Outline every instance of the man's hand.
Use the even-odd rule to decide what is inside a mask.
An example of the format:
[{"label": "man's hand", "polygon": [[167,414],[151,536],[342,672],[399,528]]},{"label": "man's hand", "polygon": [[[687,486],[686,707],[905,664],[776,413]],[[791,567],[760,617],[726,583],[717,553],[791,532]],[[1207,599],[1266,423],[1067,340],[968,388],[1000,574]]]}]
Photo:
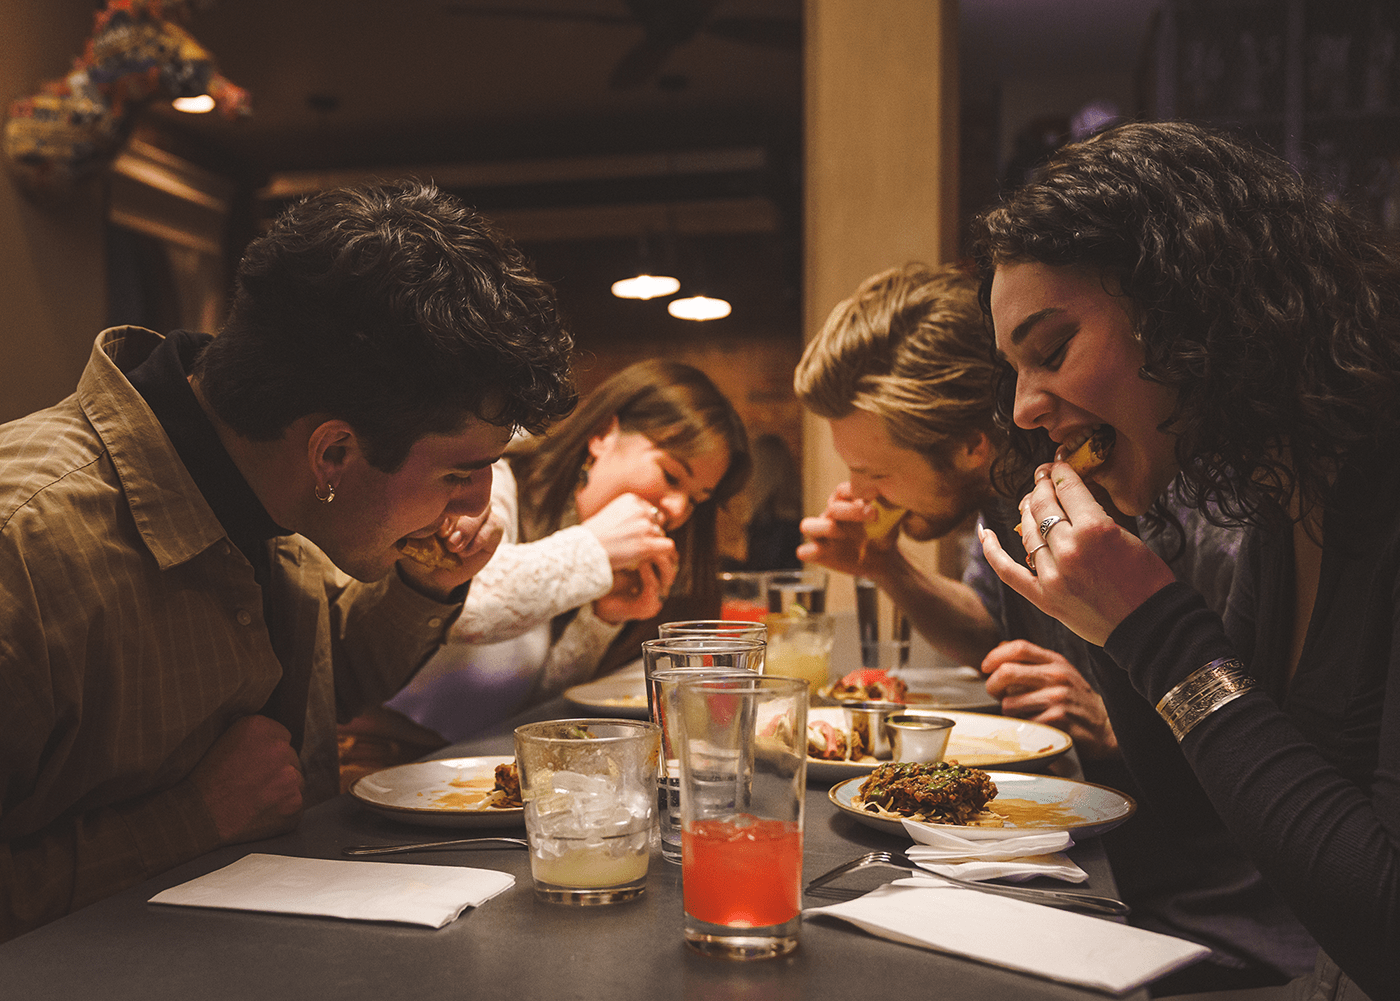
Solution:
[{"label": "man's hand", "polygon": [[223,845],[264,839],[295,828],[302,814],[304,782],[297,754],[291,746],[289,730],[267,716],[254,715],[237,719],[197,764],[191,776],[206,805]]},{"label": "man's hand", "polygon": [[799,526],[807,540],[797,548],[797,557],[805,563],[814,563],[836,572],[882,580],[903,558],[896,547],[896,532],[883,539],[868,539],[866,526],[878,518],[878,510],[875,505],[854,496],[849,483],[842,483],[835,488],[822,515],[804,518]]},{"label": "man's hand", "polygon": [[436,569],[430,568],[407,556],[398,560],[403,575],[421,592],[445,603],[453,590],[472,578],[487,564],[496,551],[504,537],[504,527],[499,516],[493,516],[489,508],[477,516],[446,517],[439,527],[437,535],[443,546],[457,557],[459,564]]},{"label": "man's hand", "polygon": [[1031,720],[1056,727],[1071,736],[1081,759],[1102,760],[1118,754],[1118,745],[1103,702],[1075,667],[1062,655],[1024,640],[1014,640],[999,644],[983,660],[981,670],[987,675],[986,688],[990,696],[999,700],[1004,715]]}]

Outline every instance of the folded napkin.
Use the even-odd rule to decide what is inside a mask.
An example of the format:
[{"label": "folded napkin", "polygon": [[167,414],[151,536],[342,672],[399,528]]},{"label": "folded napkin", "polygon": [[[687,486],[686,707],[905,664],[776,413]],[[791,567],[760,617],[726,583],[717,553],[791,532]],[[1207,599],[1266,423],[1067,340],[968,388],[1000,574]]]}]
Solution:
[{"label": "folded napkin", "polygon": [[355,920],[403,922],[439,928],[456,919],[465,908],[480,905],[515,884],[513,875],[492,870],[420,864],[352,861],[251,854],[228,866],[150,897],[150,903],[326,916]]},{"label": "folded napkin", "polygon": [[1079,884],[1087,879],[1087,873],[1062,853],[1074,843],[1068,831],[1026,834],[1009,833],[995,840],[971,840],[941,828],[904,819],[904,827],[916,844],[905,852],[910,859],[929,871],[971,880],[1007,879],[1019,882],[1042,875]]},{"label": "folded napkin", "polygon": [[1041,977],[1119,994],[1132,990],[1210,955],[1210,950],[1201,945],[1107,920],[946,884],[927,887],[886,885],[851,901],[803,910],[804,917],[833,917],[890,940],[963,957]]},{"label": "folded napkin", "polygon": [[1084,883],[1088,877],[1087,873],[1064,854],[1058,853],[1002,860],[964,860],[952,862],[926,861],[917,854],[920,850],[917,846],[906,851],[907,856],[925,870],[966,880],[980,881],[1001,879],[1012,882],[1021,882],[1038,877],[1046,877],[1073,883]]}]

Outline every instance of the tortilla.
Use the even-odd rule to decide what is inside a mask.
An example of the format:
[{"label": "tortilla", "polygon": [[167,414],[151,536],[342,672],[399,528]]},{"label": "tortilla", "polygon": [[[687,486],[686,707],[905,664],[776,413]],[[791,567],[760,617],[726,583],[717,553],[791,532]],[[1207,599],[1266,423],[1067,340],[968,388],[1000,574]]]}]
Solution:
[{"label": "tortilla", "polygon": [[399,546],[401,553],[430,570],[453,569],[461,567],[461,559],[454,553],[447,549],[445,540],[435,534],[424,538],[407,538]]},{"label": "tortilla", "polygon": [[1077,474],[1082,477],[1094,471],[1104,463],[1111,452],[1116,436],[1114,431],[1109,425],[1103,425],[1095,430],[1091,437],[1080,446],[1066,461]]},{"label": "tortilla", "polygon": [[876,498],[872,503],[877,509],[877,520],[865,524],[865,531],[867,539],[884,539],[890,536],[897,528],[906,511],[905,508],[891,506]]}]

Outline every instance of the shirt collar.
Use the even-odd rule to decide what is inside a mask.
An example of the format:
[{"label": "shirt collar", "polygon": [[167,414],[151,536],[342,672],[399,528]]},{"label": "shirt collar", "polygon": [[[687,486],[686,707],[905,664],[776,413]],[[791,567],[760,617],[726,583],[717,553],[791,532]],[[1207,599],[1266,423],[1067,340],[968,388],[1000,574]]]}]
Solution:
[{"label": "shirt collar", "polygon": [[200,351],[212,340],[211,335],[178,330],[167,336],[143,362],[128,372],[127,377],[152,410],[173,445],[181,461],[233,542],[254,565],[269,538],[292,533],[276,524],[231,459],[188,383],[188,373]]}]

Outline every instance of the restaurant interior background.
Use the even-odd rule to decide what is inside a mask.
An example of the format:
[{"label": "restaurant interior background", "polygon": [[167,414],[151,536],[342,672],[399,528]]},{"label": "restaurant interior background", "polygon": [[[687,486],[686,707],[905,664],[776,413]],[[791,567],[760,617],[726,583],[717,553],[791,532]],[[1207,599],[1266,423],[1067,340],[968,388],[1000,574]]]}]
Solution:
[{"label": "restaurant interior background", "polygon": [[[1400,71],[1395,65],[1396,4],[1374,0],[880,0],[648,0],[194,0],[188,27],[231,81],[251,91],[253,115],[242,121],[182,114],[156,102],[138,114],[133,138],[106,171],[59,202],[37,202],[0,180],[0,260],[6,328],[0,339],[0,422],[48,405],[72,390],[97,330],[113,321],[215,329],[223,312],[229,270],[245,243],[286,200],[334,183],[407,174],[431,177],[496,219],[554,284],[580,349],[577,376],[583,391],[639,356],[665,355],[700,366],[732,397],[754,434],[778,433],[806,465],[806,509],[818,511],[840,470],[819,424],[805,422],[790,385],[802,347],[835,303],[864,275],[908,259],[956,256],[969,218],[1095,101],[1128,116],[1193,118],[1244,126],[1395,229],[1400,225]],[[831,217],[859,211],[861,178],[813,191],[828,161],[851,157],[907,159],[909,149],[941,166],[927,187],[943,190],[939,233],[907,234],[877,218],[868,249],[836,279],[814,277],[813,259],[832,250]],[[66,72],[91,29],[95,0],[0,0],[0,87],[7,102]],[[706,323],[672,318],[664,300],[619,300],[610,283],[636,273],[646,259],[682,280],[676,299],[701,291],[730,302],[731,315]],[[840,88],[883,136],[845,134],[812,95]],[[882,197],[908,198],[913,227],[921,225],[916,193],[909,185]],[[929,117],[880,122],[929,103]],[[850,31],[880,16],[882,35]],[[872,170],[866,188],[892,183]]]}]

